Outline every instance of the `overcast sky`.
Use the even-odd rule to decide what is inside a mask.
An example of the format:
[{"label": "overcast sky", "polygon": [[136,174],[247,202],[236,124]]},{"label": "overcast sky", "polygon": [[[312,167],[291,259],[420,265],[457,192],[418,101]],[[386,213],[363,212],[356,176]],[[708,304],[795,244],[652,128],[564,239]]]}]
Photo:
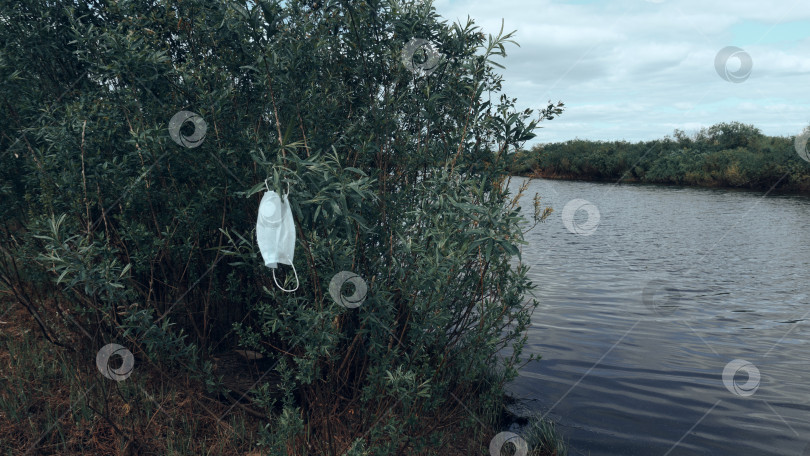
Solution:
[{"label": "overcast sky", "polygon": [[[810,0],[621,0],[599,1],[577,0],[434,0],[438,13],[449,22],[465,22],[468,15],[489,34],[497,34],[504,19],[506,32],[514,30],[520,47],[509,46],[504,64],[505,92],[518,99],[520,109],[544,107],[547,100],[562,100],[567,106],[566,112],[537,131],[539,137],[527,144],[582,139],[637,141],[664,137],[679,128],[690,133],[719,122],[740,121],[758,126],[765,134],[787,136],[799,134],[810,122]],[[724,79],[714,65],[719,52],[730,45],[740,49],[719,70],[735,83]]]}]

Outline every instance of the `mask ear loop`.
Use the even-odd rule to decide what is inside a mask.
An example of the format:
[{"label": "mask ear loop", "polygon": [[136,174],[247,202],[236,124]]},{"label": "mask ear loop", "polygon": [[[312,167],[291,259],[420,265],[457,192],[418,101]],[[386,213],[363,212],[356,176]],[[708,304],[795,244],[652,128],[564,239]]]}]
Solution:
[{"label": "mask ear loop", "polygon": [[[289,290],[285,289],[280,285],[278,283],[275,274],[275,267],[272,272],[274,281],[278,288],[285,292],[293,292],[297,290],[300,284],[294,264],[291,261],[291,265],[295,276],[296,284],[296,288]],[[287,199],[287,204],[289,204],[287,198],[289,194],[289,181],[287,184],[287,191],[284,197],[286,201]],[[266,179],[265,184],[267,185]]]},{"label": "mask ear loop", "polygon": [[[289,195],[290,191],[290,185],[288,181],[287,184],[287,190],[285,194],[284,193],[285,199]],[[264,182],[265,184],[266,189],[269,193],[271,191],[267,182],[269,178],[270,177],[266,178]]]},{"label": "mask ear loop", "polygon": [[278,288],[285,292],[293,292],[297,290],[300,284],[298,279],[296,270],[295,269],[294,264],[291,264],[292,267],[295,275],[296,285],[297,286],[293,289],[289,290],[285,289],[280,285],[278,283],[276,279],[275,272],[275,268],[273,268],[273,273],[272,271],[274,281]]}]

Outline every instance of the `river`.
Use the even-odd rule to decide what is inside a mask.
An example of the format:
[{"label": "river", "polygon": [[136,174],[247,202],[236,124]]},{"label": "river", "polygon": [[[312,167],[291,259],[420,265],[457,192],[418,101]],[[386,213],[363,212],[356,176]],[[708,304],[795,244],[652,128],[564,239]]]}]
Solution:
[{"label": "river", "polygon": [[[539,193],[556,212],[526,234],[522,254],[540,304],[533,315],[526,352],[542,355],[542,359],[524,366],[508,391],[522,400],[517,411],[551,418],[569,443],[571,455],[810,455],[810,197],[767,194],[761,192],[533,179],[520,205],[530,212],[532,194]],[[591,211],[564,212],[567,202],[579,199],[592,203]],[[523,178],[513,177],[510,187],[514,192]]]}]

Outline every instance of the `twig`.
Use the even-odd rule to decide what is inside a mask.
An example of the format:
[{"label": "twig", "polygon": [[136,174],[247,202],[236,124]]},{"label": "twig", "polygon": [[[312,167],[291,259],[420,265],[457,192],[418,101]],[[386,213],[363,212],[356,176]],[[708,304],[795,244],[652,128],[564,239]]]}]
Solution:
[{"label": "twig", "polygon": [[87,189],[85,169],[85,131],[87,120],[84,120],[82,130],[81,143],[80,148],[81,152],[82,174],[83,187],[84,197],[84,202],[86,209],[87,237],[90,238],[91,232],[91,225],[90,208],[88,199],[87,194]]}]

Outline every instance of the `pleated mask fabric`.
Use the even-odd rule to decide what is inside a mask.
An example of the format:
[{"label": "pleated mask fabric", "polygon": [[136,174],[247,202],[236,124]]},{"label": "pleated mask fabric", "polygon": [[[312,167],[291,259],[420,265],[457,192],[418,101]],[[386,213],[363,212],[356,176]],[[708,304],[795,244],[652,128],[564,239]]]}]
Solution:
[{"label": "pleated mask fabric", "polygon": [[272,268],[275,282],[275,271],[279,263],[289,265],[293,267],[297,284],[295,289],[287,290],[275,283],[281,290],[289,292],[297,290],[298,286],[298,280],[293,261],[296,236],[295,227],[289,202],[289,193],[282,198],[274,191],[269,191],[264,193],[259,207],[256,228],[257,241],[265,266]]}]

